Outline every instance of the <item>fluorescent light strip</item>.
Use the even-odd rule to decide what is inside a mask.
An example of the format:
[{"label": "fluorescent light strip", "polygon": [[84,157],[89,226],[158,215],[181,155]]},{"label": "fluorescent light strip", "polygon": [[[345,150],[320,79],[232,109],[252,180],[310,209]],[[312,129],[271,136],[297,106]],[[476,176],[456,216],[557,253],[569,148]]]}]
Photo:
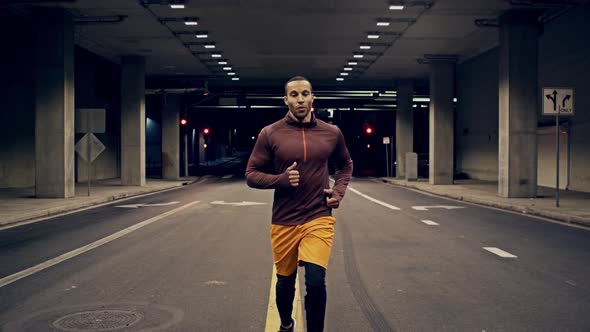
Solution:
[{"label": "fluorescent light strip", "polygon": [[349,74],[350,73],[342,72],[339,74],[342,76],[348,76]]},{"label": "fluorescent light strip", "polygon": [[194,21],[185,21],[185,23],[184,21],[185,25],[190,26],[194,26],[198,25],[198,22]]},{"label": "fluorescent light strip", "polygon": [[175,9],[184,9],[185,7],[185,5],[183,4],[170,4],[170,8]]},{"label": "fluorescent light strip", "polygon": [[365,56],[361,54],[356,54],[352,56],[355,58],[362,58]]},{"label": "fluorescent light strip", "polygon": [[350,61],[349,63],[348,61],[348,65],[356,65],[359,63],[357,62]]},{"label": "fluorescent light strip", "polygon": [[237,81],[241,79],[238,77],[233,77],[232,79],[233,81]]},{"label": "fluorescent light strip", "polygon": [[226,71],[232,70],[232,67],[223,67],[223,70],[228,70]]},{"label": "fluorescent light strip", "polygon": [[207,44],[203,46],[208,49],[212,49],[216,47],[215,45],[211,44]]},{"label": "fluorescent light strip", "polygon": [[389,10],[403,10],[404,8],[404,6],[402,5],[390,5],[389,8]]},{"label": "fluorescent light strip", "polygon": [[221,54],[216,53],[212,53],[211,56],[213,58],[220,58],[221,56]]},{"label": "fluorescent light strip", "polygon": [[236,73],[234,72],[228,72],[227,75],[232,76],[236,75]]},{"label": "fluorescent light strip", "polygon": [[360,45],[360,49],[366,50],[371,49],[371,46],[369,45]]},{"label": "fluorescent light strip", "polygon": [[354,68],[346,67],[342,69],[346,70],[344,71],[352,71],[353,69]]},{"label": "fluorescent light strip", "polygon": [[226,61],[219,61],[218,64],[221,65],[226,65],[229,63]]},{"label": "fluorescent light strip", "polygon": [[336,78],[337,81],[344,81],[344,78],[340,77]]},{"label": "fluorescent light strip", "polygon": [[375,24],[378,26],[390,26],[390,22],[382,21],[380,21]]},{"label": "fluorescent light strip", "polygon": [[196,34],[196,36],[195,34],[196,38],[201,39],[208,38],[208,35],[206,34]]},{"label": "fluorescent light strip", "polygon": [[377,34],[368,34],[367,37],[369,39],[377,39],[381,36]]}]

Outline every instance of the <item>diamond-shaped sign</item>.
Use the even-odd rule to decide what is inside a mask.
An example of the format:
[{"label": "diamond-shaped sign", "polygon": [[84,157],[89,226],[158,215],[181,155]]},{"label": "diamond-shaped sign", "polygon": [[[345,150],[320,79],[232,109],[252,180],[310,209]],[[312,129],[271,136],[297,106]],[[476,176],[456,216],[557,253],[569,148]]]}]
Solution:
[{"label": "diamond-shaped sign", "polygon": [[82,137],[75,146],[75,151],[86,161],[93,162],[106,148],[102,143],[93,133],[88,133]]}]

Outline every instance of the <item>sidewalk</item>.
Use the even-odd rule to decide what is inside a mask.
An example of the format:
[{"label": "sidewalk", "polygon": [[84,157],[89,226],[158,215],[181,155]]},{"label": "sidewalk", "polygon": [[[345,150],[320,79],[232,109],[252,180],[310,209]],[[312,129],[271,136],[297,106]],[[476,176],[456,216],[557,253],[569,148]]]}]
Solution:
[{"label": "sidewalk", "polygon": [[497,196],[498,188],[497,182],[489,182],[474,180],[455,180],[454,185],[430,185],[426,179],[420,179],[416,181],[409,181],[393,178],[381,178],[382,181],[395,185],[407,187],[449,198],[507,210],[544,217],[564,222],[590,227],[590,193],[560,190],[560,207],[555,207],[555,189],[543,187],[538,187],[537,198],[505,198]]},{"label": "sidewalk", "polygon": [[76,183],[76,193],[75,197],[66,199],[34,198],[34,187],[24,188],[0,189],[0,227],[8,225],[76,210],[124,198],[160,191],[171,188],[179,187],[197,181],[199,177],[186,177],[176,181],[170,180],[150,179],[146,179],[146,185],[141,187],[135,186],[122,186],[119,179],[102,180],[91,183],[90,196],[87,196],[87,183]]}]

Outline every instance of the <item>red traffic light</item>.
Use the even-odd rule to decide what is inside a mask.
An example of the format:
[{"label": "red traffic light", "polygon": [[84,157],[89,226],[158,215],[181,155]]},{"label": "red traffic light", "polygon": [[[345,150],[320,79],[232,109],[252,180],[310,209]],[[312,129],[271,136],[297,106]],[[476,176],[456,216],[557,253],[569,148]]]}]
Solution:
[{"label": "red traffic light", "polygon": [[209,128],[204,128],[203,131],[204,134],[206,135],[210,133],[210,132]]},{"label": "red traffic light", "polygon": [[180,124],[184,126],[189,122],[184,118],[180,120]]},{"label": "red traffic light", "polygon": [[366,134],[370,134],[369,135],[373,133],[373,129],[371,127],[367,127],[365,130]]}]

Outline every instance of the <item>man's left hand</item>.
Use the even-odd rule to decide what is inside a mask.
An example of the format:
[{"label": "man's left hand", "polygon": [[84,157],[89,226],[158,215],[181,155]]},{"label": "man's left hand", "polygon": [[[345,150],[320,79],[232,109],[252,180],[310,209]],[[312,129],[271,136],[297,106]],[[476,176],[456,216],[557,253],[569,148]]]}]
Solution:
[{"label": "man's left hand", "polygon": [[328,207],[333,208],[338,208],[339,206],[339,201],[335,198],[332,197],[333,191],[333,189],[324,189],[324,193],[326,196],[326,203]]}]

